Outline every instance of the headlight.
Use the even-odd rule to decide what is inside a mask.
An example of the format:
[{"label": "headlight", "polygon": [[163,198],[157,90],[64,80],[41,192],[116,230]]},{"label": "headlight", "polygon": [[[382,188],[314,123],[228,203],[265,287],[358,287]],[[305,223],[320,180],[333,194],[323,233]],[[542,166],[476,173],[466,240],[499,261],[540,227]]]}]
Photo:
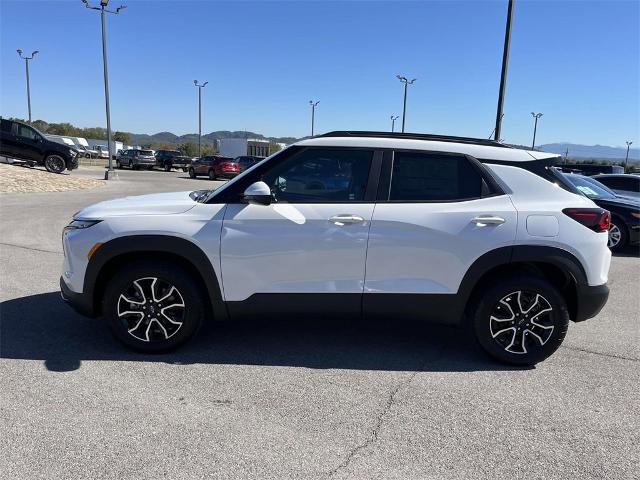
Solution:
[{"label": "headlight", "polygon": [[637,212],[631,212],[631,215],[636,218],[639,219],[640,219],[640,212],[636,213]]},{"label": "headlight", "polygon": [[88,228],[102,221],[100,220],[86,220],[74,219],[70,224],[65,227],[63,231],[66,232],[74,230],[79,230]]}]

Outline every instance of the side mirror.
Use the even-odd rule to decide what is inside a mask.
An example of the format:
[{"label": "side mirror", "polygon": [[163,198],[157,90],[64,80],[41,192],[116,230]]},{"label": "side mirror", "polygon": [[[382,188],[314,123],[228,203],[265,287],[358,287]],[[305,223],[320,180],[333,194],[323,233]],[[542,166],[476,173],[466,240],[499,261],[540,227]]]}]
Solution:
[{"label": "side mirror", "polygon": [[243,195],[243,199],[247,202],[251,204],[269,205],[272,201],[272,197],[270,188],[264,181],[259,181],[252,184],[244,191]]}]

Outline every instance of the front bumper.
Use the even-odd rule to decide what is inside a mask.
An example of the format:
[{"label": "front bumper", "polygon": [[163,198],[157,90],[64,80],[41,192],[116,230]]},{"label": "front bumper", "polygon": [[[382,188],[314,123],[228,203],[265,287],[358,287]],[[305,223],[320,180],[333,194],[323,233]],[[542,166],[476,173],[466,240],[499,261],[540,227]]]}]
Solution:
[{"label": "front bumper", "polygon": [[62,276],[60,278],[60,290],[62,299],[72,307],[75,311],[84,316],[90,317],[92,318],[96,316],[93,302],[91,296],[85,293],[79,293],[71,291],[65,282]]},{"label": "front bumper", "polygon": [[579,322],[595,317],[601,310],[607,302],[609,294],[609,289],[607,284],[597,286],[579,285],[577,287],[577,299],[576,311],[574,321]]}]

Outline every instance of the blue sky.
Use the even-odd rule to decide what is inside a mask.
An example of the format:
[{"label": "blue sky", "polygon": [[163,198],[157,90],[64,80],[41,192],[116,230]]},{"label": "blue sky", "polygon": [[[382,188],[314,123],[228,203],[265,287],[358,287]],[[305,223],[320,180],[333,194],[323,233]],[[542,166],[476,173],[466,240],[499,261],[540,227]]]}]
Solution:
[{"label": "blue sky", "polygon": [[[203,133],[221,129],[253,131],[273,136],[301,136],[309,134],[309,99],[321,100],[316,113],[316,132],[338,129],[390,129],[389,115],[402,113],[402,86],[394,76],[398,73],[418,79],[408,94],[407,131],[488,137],[494,125],[507,0],[483,1],[274,2],[129,1],[123,13],[107,18],[112,120],[113,129],[144,133],[171,131],[178,134],[197,132],[197,93],[192,80],[210,81],[203,94]],[[561,141],[588,144],[623,145],[626,139],[640,143],[640,1],[554,1],[516,0],[502,138],[509,142],[529,144],[533,125],[530,111],[545,112],[539,124],[537,144]],[[41,51],[31,65],[33,117],[53,122],[68,122],[84,127],[105,125],[99,13],[85,9],[80,1],[0,1],[0,111],[3,116],[27,117],[24,66],[14,50]]]}]

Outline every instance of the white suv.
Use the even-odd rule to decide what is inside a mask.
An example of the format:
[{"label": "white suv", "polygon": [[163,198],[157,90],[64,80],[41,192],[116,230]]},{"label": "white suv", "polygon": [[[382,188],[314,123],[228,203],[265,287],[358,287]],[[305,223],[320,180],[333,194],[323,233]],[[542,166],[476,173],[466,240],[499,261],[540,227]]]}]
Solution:
[{"label": "white suv", "polygon": [[544,153],[511,148],[493,141],[444,136],[371,132],[334,132],[299,142],[259,163],[217,190],[146,195],[102,202],[79,211],[63,234],[65,258],[61,286],[63,298],[86,316],[104,316],[117,336],[128,346],[147,352],[168,350],[192,337],[204,318],[224,319],[292,315],[308,317],[342,313],[357,318],[415,319],[471,327],[480,345],[494,358],[516,364],[535,364],[552,354],[561,345],[570,320],[581,321],[596,316],[608,298],[607,278],[611,255],[607,245],[610,214],[573,189],[552,166],[560,158]]}]

